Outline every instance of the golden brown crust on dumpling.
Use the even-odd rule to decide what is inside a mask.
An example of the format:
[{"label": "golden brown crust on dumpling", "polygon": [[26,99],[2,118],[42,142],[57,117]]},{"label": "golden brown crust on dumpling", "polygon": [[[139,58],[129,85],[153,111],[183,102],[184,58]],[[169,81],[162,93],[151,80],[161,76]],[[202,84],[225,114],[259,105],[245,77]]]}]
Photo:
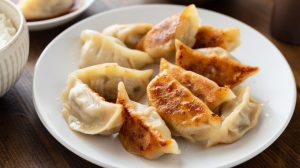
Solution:
[{"label": "golden brown crust on dumpling", "polygon": [[177,80],[184,86],[189,89],[192,93],[203,101],[210,109],[214,109],[215,108],[219,105],[224,102],[232,99],[236,97],[229,87],[225,86],[226,87],[219,87],[216,83],[209,79],[199,74],[195,73],[191,71],[184,70],[184,69],[176,65],[170,63],[164,59],[161,59],[160,67],[160,71],[167,70],[169,74]]},{"label": "golden brown crust on dumpling", "polygon": [[167,18],[162,21],[154,26],[144,37],[137,45],[137,49],[143,50],[144,51],[154,58],[166,57],[173,56],[175,51],[175,44],[174,46],[175,39],[179,39],[189,46],[193,46],[195,42],[195,36],[197,32],[199,21],[198,14],[195,5],[191,5],[186,7],[183,11],[177,14]]},{"label": "golden brown crust on dumpling", "polygon": [[143,48],[150,48],[155,47],[159,45],[161,45],[170,40],[175,38],[176,29],[180,24],[180,14],[177,14],[167,18],[158,24],[153,27],[147,34],[148,37],[152,37],[150,38],[145,38],[143,39],[143,43],[148,46],[143,46]]},{"label": "golden brown crust on dumpling", "polygon": [[[171,141],[161,138],[159,134],[151,129],[146,125],[145,125],[143,121],[137,117],[133,116],[135,115],[130,115],[129,111],[125,110],[125,121],[119,133],[119,137],[122,144],[125,149],[129,152],[138,155],[143,156],[149,159],[154,159],[160,156],[161,155],[156,153],[159,149],[168,145],[172,142]],[[119,103],[122,104],[122,102]]]},{"label": "golden brown crust on dumpling", "polygon": [[188,89],[183,86],[176,80],[165,71],[163,71],[152,80],[149,84],[147,88],[149,103],[155,107],[160,115],[173,131],[190,140],[195,141],[193,137],[194,134],[197,129],[201,130],[201,127],[206,124],[211,125],[220,125],[221,119],[219,116],[210,111],[210,109],[198,98],[191,93]]},{"label": "golden brown crust on dumpling", "polygon": [[[176,55],[176,64],[187,70],[193,71],[206,77],[216,82],[220,86],[229,86],[232,88],[236,86],[250,76],[251,76],[258,72],[259,68],[242,64],[237,61],[229,56],[229,53],[224,53],[228,56],[211,55],[207,56],[206,53],[202,52],[199,50],[194,50],[185,45],[182,42],[178,41],[176,43],[177,50]],[[221,48],[216,48],[219,49]]]},{"label": "golden brown crust on dumpling", "polygon": [[196,35],[196,41],[193,47],[193,48],[198,49],[196,48],[216,47],[220,47],[229,51],[231,51],[237,47],[239,45],[240,41],[240,32],[238,28],[232,27],[224,29],[219,28],[208,25],[202,25],[204,26],[200,26]]},{"label": "golden brown crust on dumpling", "polygon": [[142,156],[149,159],[155,159],[164,154],[164,153],[168,153],[179,154],[180,152],[177,145],[176,141],[171,138],[169,129],[167,127],[164,122],[157,113],[154,108],[137,103],[130,100],[126,92],[125,87],[123,83],[119,83],[118,90],[118,96],[117,103],[123,105],[124,109],[124,113],[125,121],[119,133],[119,137],[122,144],[125,149],[129,152],[138,155]]}]

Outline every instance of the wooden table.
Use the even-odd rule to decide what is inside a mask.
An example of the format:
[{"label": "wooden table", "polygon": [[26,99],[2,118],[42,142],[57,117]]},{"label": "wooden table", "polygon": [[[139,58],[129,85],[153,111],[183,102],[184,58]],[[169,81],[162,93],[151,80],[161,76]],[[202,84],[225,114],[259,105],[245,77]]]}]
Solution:
[{"label": "wooden table", "polygon": [[[16,84],[4,97],[0,98],[0,109],[1,114],[0,121],[0,167],[96,167],[96,166],[82,159],[71,152],[64,147],[51,136],[42,124],[38,117],[34,108],[32,97],[32,83],[34,66],[38,58],[42,51],[50,41],[62,31],[73,23],[51,30],[30,33],[30,54],[28,62],[20,79]],[[285,56],[292,68],[296,79],[298,95],[299,97],[300,71],[300,46],[294,46],[283,43],[270,36],[270,17],[273,4],[273,0],[250,0],[246,1],[236,0],[219,0],[212,3],[203,5],[201,7],[217,11],[238,19],[250,25],[270,39],[281,51]],[[262,153],[237,167],[300,167],[300,101],[298,100],[293,117],[287,128],[277,141]],[[96,3],[78,19],[74,22],[96,13],[113,8],[135,4],[150,3],[172,3],[164,0],[96,0]]]}]

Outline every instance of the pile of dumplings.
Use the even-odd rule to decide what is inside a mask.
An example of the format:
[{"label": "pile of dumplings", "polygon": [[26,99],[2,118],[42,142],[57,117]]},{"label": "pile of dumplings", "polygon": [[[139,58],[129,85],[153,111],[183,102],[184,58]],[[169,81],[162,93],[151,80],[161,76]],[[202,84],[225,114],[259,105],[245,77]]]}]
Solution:
[{"label": "pile of dumplings", "polygon": [[[148,159],[155,159],[166,153],[175,154],[180,154],[179,146],[173,137],[178,136],[183,138],[190,142],[198,142],[208,147],[223,143],[232,143],[239,139],[247,132],[256,125],[260,114],[260,104],[252,99],[249,87],[239,86],[243,81],[259,71],[258,67],[243,64],[229,53],[239,45],[240,33],[238,28],[223,29],[208,25],[201,25],[196,7],[192,4],[179,13],[167,18],[155,25],[144,23],[113,25],[104,29],[101,33],[93,30],[86,30],[82,31],[80,38],[82,44],[79,69],[71,73],[68,78],[67,86],[63,93],[62,102],[63,106],[62,110],[64,118],[72,130],[91,135],[99,134],[107,136],[118,133],[119,140],[125,149],[132,154],[139,155]],[[158,72],[155,76],[153,69],[146,69],[150,65],[157,65]],[[143,97],[147,97],[147,103],[139,103]]]}]

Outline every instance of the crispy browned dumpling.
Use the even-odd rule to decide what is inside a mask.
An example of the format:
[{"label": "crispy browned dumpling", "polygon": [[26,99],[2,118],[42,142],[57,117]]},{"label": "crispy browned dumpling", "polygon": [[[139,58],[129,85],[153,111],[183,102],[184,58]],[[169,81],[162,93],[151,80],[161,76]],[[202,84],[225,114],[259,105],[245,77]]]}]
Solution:
[{"label": "crispy browned dumpling", "polygon": [[202,49],[194,50],[190,48],[181,42],[176,40],[176,46],[177,50],[176,55],[176,64],[187,70],[193,71],[206,77],[216,82],[221,87],[225,86],[229,86],[232,88],[236,86],[242,82],[247,78],[253,75],[259,71],[259,67],[250,66],[242,64],[231,56],[227,51],[223,49],[218,47],[214,48],[206,48]]},{"label": "crispy browned dumpling", "polygon": [[232,27],[223,29],[208,25],[202,25],[204,26],[200,26],[196,35],[196,41],[193,47],[193,48],[198,49],[196,48],[216,47],[220,47],[226,50],[231,51],[237,47],[240,43],[240,31],[238,28]]},{"label": "crispy browned dumpling", "polygon": [[118,86],[118,96],[117,103],[123,105],[125,112],[125,121],[119,133],[119,137],[122,144],[125,149],[129,152],[138,155],[142,156],[148,159],[153,159],[157,158],[165,153],[170,153],[177,154],[181,153],[175,140],[171,138],[171,133],[165,123],[161,118],[154,107],[144,105],[130,100],[126,91],[123,83],[121,82]]},{"label": "crispy browned dumpling", "polygon": [[164,70],[157,75],[149,84],[147,88],[148,99],[150,104],[155,107],[157,111],[167,124],[171,130],[173,134],[184,137],[192,142],[199,141],[207,139],[210,135],[211,130],[215,129],[220,127],[221,122],[221,118],[210,110],[204,102],[192,94],[188,89],[183,86],[175,79]]},{"label": "crispy browned dumpling", "polygon": [[189,5],[191,6],[186,7],[183,11],[177,14],[167,18],[162,21],[154,26],[144,37],[138,44],[136,48],[146,52],[154,58],[157,58],[173,56],[175,55],[175,39],[179,39],[187,45],[191,47],[195,44],[195,36],[197,32],[199,24],[199,19],[197,10],[194,5]]},{"label": "crispy browned dumpling", "polygon": [[167,70],[167,72],[184,86],[189,89],[192,93],[203,101],[209,108],[213,110],[214,109],[221,104],[227,101],[231,100],[235,98],[234,94],[229,87],[225,86],[226,87],[219,87],[216,83],[209,79],[199,74],[195,73],[191,71],[184,70],[184,69],[176,65],[170,63],[164,59],[161,59],[160,66],[160,71]]}]

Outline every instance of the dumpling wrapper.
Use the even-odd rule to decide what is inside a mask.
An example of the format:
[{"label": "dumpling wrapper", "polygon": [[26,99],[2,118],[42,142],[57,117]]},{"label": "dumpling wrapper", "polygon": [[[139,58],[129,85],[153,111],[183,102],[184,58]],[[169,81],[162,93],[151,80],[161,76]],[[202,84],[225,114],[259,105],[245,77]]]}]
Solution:
[{"label": "dumpling wrapper", "polygon": [[71,9],[74,4],[75,0],[50,0],[44,1],[46,0],[20,0],[18,4],[18,6],[21,10],[26,20],[39,20],[53,18],[61,15],[66,13]]},{"label": "dumpling wrapper", "polygon": [[137,44],[146,34],[153,26],[152,24],[146,23],[137,23],[133,24],[117,24],[109,26],[102,31],[103,34],[106,35],[112,36],[119,39],[128,47],[133,49],[136,48]]},{"label": "dumpling wrapper", "polygon": [[160,71],[167,70],[168,74],[175,78],[178,81],[184,86],[189,89],[192,93],[200,99],[213,111],[216,107],[225,102],[231,100],[235,98],[234,94],[229,87],[225,86],[226,87],[219,87],[216,83],[209,79],[199,74],[195,73],[191,71],[184,70],[184,69],[176,65],[170,63],[164,59],[162,57],[160,64]]},{"label": "dumpling wrapper", "polygon": [[238,47],[240,43],[240,31],[238,28],[234,27],[224,28],[225,29],[215,27],[210,25],[203,25],[201,26],[200,26],[196,35],[196,41],[193,47],[194,49],[212,47],[220,47],[228,51],[231,51]]},{"label": "dumpling wrapper", "polygon": [[167,124],[171,130],[173,135],[181,136],[188,140],[192,142],[206,140],[210,137],[210,133],[211,131],[220,127],[222,121],[220,117],[212,112],[204,102],[192,94],[187,88],[183,86],[175,79],[165,70],[158,74],[155,78],[151,80],[147,88],[147,92],[150,105],[154,106],[157,111]]},{"label": "dumpling wrapper", "polygon": [[117,63],[121,66],[129,68],[139,69],[153,62],[153,59],[147,53],[137,50],[130,49],[120,43],[120,40],[113,37],[102,34],[96,31],[90,30],[85,30],[81,32],[81,36],[80,38],[82,43],[80,60],[79,67],[82,68],[98,64],[105,63],[113,63],[111,62]]},{"label": "dumpling wrapper", "polygon": [[144,37],[138,44],[136,48],[146,52],[152,57],[158,61],[162,57],[169,57],[175,55],[175,38],[180,40],[187,45],[191,47],[195,44],[195,36],[197,32],[199,25],[199,18],[197,9],[194,5],[190,5],[181,12],[177,14],[167,18],[162,21],[154,26]]},{"label": "dumpling wrapper", "polygon": [[257,124],[261,111],[261,107],[259,103],[256,102],[251,98],[249,86],[238,91],[236,99],[234,99],[226,103],[219,109],[223,120],[222,125],[220,129],[215,131],[211,136],[208,141],[207,146],[211,146],[215,145],[219,143],[232,143],[239,139],[247,132]]},{"label": "dumpling wrapper", "polygon": [[153,70],[138,70],[130,69],[119,66],[115,63],[106,63],[77,70],[69,75],[67,86],[63,93],[62,100],[63,107],[62,112],[66,121],[69,125],[71,129],[87,134],[96,134],[109,135],[118,132],[123,122],[122,111],[123,109],[121,105],[108,102],[106,100],[113,102],[116,100],[118,83],[121,81],[125,83],[130,97],[135,100],[139,100],[146,92],[146,87],[149,82],[151,75],[152,77]]},{"label": "dumpling wrapper", "polygon": [[71,129],[82,133],[94,135],[94,134],[109,135],[118,132],[122,125],[124,121],[124,119],[122,115],[123,111],[123,107],[121,105],[108,102],[102,97],[97,93],[90,89],[89,86],[83,83],[77,79],[70,79],[66,90],[63,95],[63,108],[62,112],[65,119]]},{"label": "dumpling wrapper", "polygon": [[83,83],[87,84],[89,87],[107,100],[115,103],[117,96],[117,89],[119,81],[123,81],[127,88],[128,93],[130,98],[136,101],[143,97],[145,95],[147,86],[153,73],[153,69],[145,70],[139,70],[122,67],[115,63],[106,63],[92,66],[74,71],[70,76],[76,78],[80,79]]},{"label": "dumpling wrapper", "polygon": [[148,159],[155,159],[166,153],[179,154],[180,151],[176,142],[171,136],[171,133],[165,123],[161,118],[154,107],[150,106],[151,107],[130,100],[126,92],[124,84],[120,81],[118,88],[118,94],[117,103],[123,105],[124,111],[125,121],[119,133],[119,137],[122,144],[125,149],[129,152],[133,154],[142,156]]},{"label": "dumpling wrapper", "polygon": [[222,87],[225,86],[229,86],[232,88],[238,85],[246,79],[251,76],[255,74],[259,71],[259,67],[250,66],[242,64],[234,58],[225,50],[219,47],[213,48],[206,48],[195,50],[190,48],[181,42],[177,40],[176,43],[177,52],[176,53],[176,64],[185,69],[195,72],[204,76],[212,80]]}]

